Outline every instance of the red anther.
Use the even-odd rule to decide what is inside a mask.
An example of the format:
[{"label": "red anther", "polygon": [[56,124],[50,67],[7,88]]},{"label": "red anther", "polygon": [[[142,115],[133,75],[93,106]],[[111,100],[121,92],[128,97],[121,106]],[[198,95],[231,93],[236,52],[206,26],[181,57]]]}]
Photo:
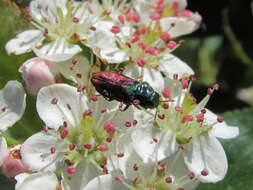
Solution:
[{"label": "red anther", "polygon": [[154,56],[156,55],[156,48],[152,47],[147,47],[145,51],[146,53]]},{"label": "red anther", "polygon": [[166,177],[165,180],[166,183],[172,183],[173,181],[172,177],[168,176],[170,177]]},{"label": "red anther", "polygon": [[26,13],[30,14],[31,13],[31,9],[28,5],[28,7],[25,7],[25,9]]},{"label": "red anther", "polygon": [[68,125],[66,121],[64,121],[63,124],[64,127],[67,127]]},{"label": "red anther", "polygon": [[137,106],[138,104],[139,106],[140,100],[136,99],[133,101],[133,105]]},{"label": "red anther", "polygon": [[205,114],[206,113],[206,109],[204,107],[202,110],[201,108],[201,113]]},{"label": "red anther", "polygon": [[42,7],[40,4],[38,5],[37,6],[38,9],[42,9]]},{"label": "red anther", "polygon": [[108,110],[106,108],[102,108],[104,109],[100,109],[102,110],[99,112],[104,113]]},{"label": "red anther", "polygon": [[70,150],[74,150],[75,148],[75,144],[70,144],[69,147]]},{"label": "red anther", "polygon": [[162,120],[165,118],[165,114],[158,114],[158,118]]},{"label": "red anther", "polygon": [[140,29],[139,32],[140,35],[144,35],[147,29],[147,28],[144,27]]},{"label": "red anther", "polygon": [[193,121],[193,116],[191,115],[185,115],[182,119],[181,121],[182,123],[189,122]]},{"label": "red anther", "polygon": [[75,17],[71,20],[75,23],[79,23],[79,18]]},{"label": "red anther", "polygon": [[26,21],[29,23],[33,21],[32,17],[28,17],[27,16]]},{"label": "red anther", "polygon": [[144,67],[146,63],[145,59],[143,59],[142,57],[137,59],[137,63],[139,67]]},{"label": "red anther", "polygon": [[175,27],[176,24],[175,23],[171,23],[171,27]]},{"label": "red anther", "polygon": [[104,124],[104,130],[109,134],[113,133],[115,130],[115,125],[111,122],[113,121],[106,121]]},{"label": "red anther", "polygon": [[48,128],[45,124],[43,127],[44,132],[48,132]]},{"label": "red anther", "polygon": [[124,17],[123,15],[119,15],[118,18],[119,22],[122,24],[126,23],[125,22]]},{"label": "red anther", "polygon": [[91,25],[90,30],[95,31],[96,31],[96,27],[92,26]]},{"label": "red anther", "polygon": [[139,170],[138,169],[138,168],[137,164],[134,164],[133,169],[135,171]]},{"label": "red anther", "polygon": [[155,10],[158,12],[162,12],[165,6],[163,5],[165,4],[161,4],[157,3],[155,7]]},{"label": "red anther", "polygon": [[108,136],[106,139],[106,140],[109,144],[112,140],[112,136]]},{"label": "red anther", "polygon": [[129,42],[126,42],[125,45],[129,48],[133,47],[132,46]]},{"label": "red anther", "polygon": [[138,34],[133,34],[133,39],[132,37],[131,43],[133,43],[137,42],[140,38]]},{"label": "red anther", "polygon": [[45,28],[44,33],[44,35],[48,35],[48,28]]},{"label": "red anther", "polygon": [[175,106],[175,111],[179,112],[181,115],[183,112],[183,111],[182,107],[179,106]]},{"label": "red anther", "polygon": [[96,95],[92,95],[91,100],[95,102],[99,99],[98,98]]},{"label": "red anther", "polygon": [[51,147],[50,150],[51,154],[54,154],[56,150],[56,147]]},{"label": "red anther", "polygon": [[153,140],[153,141],[157,143],[158,141],[158,139],[154,137]]},{"label": "red anther", "polygon": [[162,92],[162,95],[166,98],[170,98],[170,96],[171,92],[169,88],[164,88]]},{"label": "red anther", "polygon": [[53,98],[51,101],[51,104],[57,104],[58,100],[57,98]]},{"label": "red anther", "polygon": [[92,111],[91,110],[87,110],[82,114],[85,116],[91,116],[92,115]]},{"label": "red anther", "polygon": [[136,124],[137,126],[138,121],[137,120],[133,120],[132,124],[135,126]]},{"label": "red anther", "polygon": [[104,166],[103,168],[103,172],[106,174],[108,174],[109,173],[107,167]]},{"label": "red anther", "polygon": [[113,26],[110,31],[115,34],[120,33],[120,27],[118,26]]},{"label": "red anther", "polygon": [[187,89],[188,87],[188,80],[184,78],[183,77],[181,81],[182,87],[182,89]]},{"label": "red anther", "polygon": [[175,41],[171,40],[166,44],[166,47],[172,50],[177,46],[177,43]]},{"label": "red anther", "polygon": [[69,174],[75,174],[76,173],[76,169],[72,166],[68,166],[70,167],[67,167],[66,172]]},{"label": "red anther", "polygon": [[178,74],[173,74],[173,78],[174,80],[178,80]]},{"label": "red anther", "polygon": [[164,0],[158,0],[157,3],[158,4],[163,4],[164,2]]},{"label": "red anther", "polygon": [[123,106],[124,105],[123,102],[120,102],[119,108],[121,109]]},{"label": "red anther", "polygon": [[126,127],[131,127],[131,122],[130,121],[126,121],[125,124]]},{"label": "red anther", "polygon": [[204,115],[205,114],[201,113],[196,116],[197,122],[203,122],[204,118]]},{"label": "red anther", "polygon": [[190,172],[186,175],[188,175],[189,179],[194,179],[195,178],[195,174],[192,172]]},{"label": "red anther", "polygon": [[183,10],[181,13],[182,18],[183,17],[190,18],[191,16],[191,11],[187,10]]},{"label": "red anther", "polygon": [[160,37],[164,42],[167,42],[170,38],[170,36],[168,32],[163,32]]},{"label": "red anther", "polygon": [[92,146],[91,144],[86,144],[85,143],[84,148],[90,150]]},{"label": "red anther", "polygon": [[185,40],[180,40],[179,43],[181,45],[185,44]]},{"label": "red anther", "polygon": [[104,152],[108,150],[108,149],[107,145],[101,145],[97,147],[99,151]]},{"label": "red anther", "polygon": [[214,84],[213,87],[214,90],[218,91],[219,89],[219,84]]},{"label": "red anther", "polygon": [[124,157],[124,153],[119,153],[118,152],[117,157],[122,158],[120,157]]},{"label": "red anther", "polygon": [[142,47],[142,50],[145,50],[147,46],[142,42],[139,42],[138,45],[141,49]]},{"label": "red anther", "polygon": [[1,109],[2,112],[5,112],[7,108],[6,106],[3,106]]},{"label": "red anther", "polygon": [[150,19],[153,20],[159,20],[161,17],[162,16],[158,13],[151,13],[149,16]]},{"label": "red anther", "polygon": [[191,78],[190,78],[192,82],[195,82],[197,80],[195,76],[191,76]]},{"label": "red anther", "polygon": [[207,92],[209,96],[210,95],[211,95],[213,91],[211,88],[208,88]]},{"label": "red anther", "polygon": [[123,181],[121,177],[117,176],[116,175],[115,180],[118,182],[122,182]]},{"label": "red anther", "polygon": [[204,168],[201,172],[202,177],[203,176],[207,176],[208,175],[208,171],[205,169]]},{"label": "red anther", "polygon": [[183,152],[185,149],[186,148],[182,145],[181,144],[178,148],[178,150]]},{"label": "red anther", "polygon": [[67,104],[67,107],[70,111],[71,109],[71,108],[70,104]]},{"label": "red anther", "polygon": [[76,73],[76,77],[80,79],[82,78],[82,74],[80,73]]},{"label": "red anther", "polygon": [[68,134],[69,133],[67,129],[66,128],[62,130],[60,135],[62,139],[66,138],[66,137]]},{"label": "red anther", "polygon": [[179,3],[175,1],[174,3],[173,1],[171,5],[174,11],[178,9],[179,7]]},{"label": "red anther", "polygon": [[170,106],[166,103],[164,103],[163,106],[164,109],[168,109],[169,107]]},{"label": "red anther", "polygon": [[132,13],[132,19],[135,23],[139,23],[140,22],[140,18],[138,14],[134,13]]},{"label": "red anther", "polygon": [[220,116],[218,116],[217,119],[217,121],[221,123],[222,122],[224,121],[224,118]]}]

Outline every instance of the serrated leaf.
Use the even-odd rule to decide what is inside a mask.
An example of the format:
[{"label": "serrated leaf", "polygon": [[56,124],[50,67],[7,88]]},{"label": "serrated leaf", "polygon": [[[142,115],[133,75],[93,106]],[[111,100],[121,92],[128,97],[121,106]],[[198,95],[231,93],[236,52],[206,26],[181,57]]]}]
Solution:
[{"label": "serrated leaf", "polygon": [[223,114],[226,122],[230,125],[238,126],[240,129],[240,134],[238,138],[227,140],[222,140],[222,143],[227,154],[228,159],[229,167],[227,175],[224,180],[215,184],[201,184],[196,190],[237,190],[241,189],[246,190],[251,190],[253,186],[253,140],[252,142],[253,136],[253,108],[249,109],[239,110],[231,112],[227,112]]}]

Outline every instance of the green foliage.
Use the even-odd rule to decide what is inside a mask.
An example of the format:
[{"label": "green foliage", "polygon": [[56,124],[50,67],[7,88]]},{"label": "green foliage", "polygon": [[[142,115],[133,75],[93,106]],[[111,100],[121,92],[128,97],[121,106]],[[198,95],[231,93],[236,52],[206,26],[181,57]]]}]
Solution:
[{"label": "green foliage", "polygon": [[227,154],[229,165],[228,173],[224,180],[215,184],[201,184],[196,190],[237,190],[241,189],[246,190],[251,190],[253,186],[253,140],[252,142],[253,136],[253,126],[252,128],[253,120],[253,108],[247,109],[230,112],[227,112],[223,114],[226,122],[231,125],[239,126],[240,130],[240,135],[235,139],[227,140],[223,140],[222,143]]}]

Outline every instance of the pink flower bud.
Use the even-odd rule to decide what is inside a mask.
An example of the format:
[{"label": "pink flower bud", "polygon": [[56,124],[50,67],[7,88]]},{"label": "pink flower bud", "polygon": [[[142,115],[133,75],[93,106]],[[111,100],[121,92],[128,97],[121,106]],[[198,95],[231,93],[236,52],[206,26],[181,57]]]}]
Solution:
[{"label": "pink flower bud", "polygon": [[25,86],[28,92],[33,95],[36,95],[40,89],[40,88],[59,82],[60,78],[60,77],[59,73],[54,65],[49,61],[48,60],[37,57],[30,59],[23,63],[23,64],[19,69],[19,71],[22,75],[22,77],[25,83]]}]

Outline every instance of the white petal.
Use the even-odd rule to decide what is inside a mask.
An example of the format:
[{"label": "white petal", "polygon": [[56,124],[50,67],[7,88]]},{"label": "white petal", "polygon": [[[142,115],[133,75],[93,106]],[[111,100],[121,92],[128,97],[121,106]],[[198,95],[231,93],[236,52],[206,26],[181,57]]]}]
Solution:
[{"label": "white petal", "polygon": [[129,77],[136,79],[137,77],[141,76],[141,69],[143,69],[144,70],[143,75],[143,81],[148,82],[154,89],[156,91],[159,93],[161,93],[164,88],[164,80],[160,72],[161,71],[154,70],[154,69],[140,68],[139,66],[130,64],[131,65],[127,65],[125,71],[124,69],[124,74]]},{"label": "white petal", "polygon": [[38,45],[40,45],[44,38],[42,32],[39,30],[27,30],[19,34],[14,38],[7,42],[6,46],[5,47],[8,54],[20,54],[25,53],[31,51],[32,48]]},{"label": "white petal", "polygon": [[4,160],[8,153],[8,150],[7,143],[4,137],[0,137],[0,166],[1,166]]},{"label": "white petal", "polygon": [[[117,45],[116,40],[115,34],[111,33],[110,31],[114,23],[106,21],[102,21],[104,22],[99,22],[94,25],[96,27],[96,31],[92,32],[90,37],[89,35],[88,45],[87,43],[87,45],[92,48],[95,54],[102,59],[106,59],[108,63],[120,63],[125,61],[128,60],[128,56],[123,52],[125,51],[120,50]],[[128,32],[126,28],[125,30],[122,26],[121,30],[124,30],[127,36]],[[119,35],[116,36],[120,37]]]},{"label": "white petal", "polygon": [[[39,92],[37,98],[36,106],[40,117],[48,127],[52,128],[57,130],[66,121],[68,125],[73,127],[79,125],[82,118],[84,111],[88,109],[86,102],[86,97],[82,94],[77,92],[77,88],[64,84],[55,84],[50,86],[42,88]],[[52,104],[52,101],[55,97],[57,100],[57,104]],[[71,108],[69,110],[68,104]]]},{"label": "white petal", "polygon": [[[58,181],[58,180],[55,174],[51,172],[38,172],[40,173],[29,174],[31,175],[21,174],[15,177],[15,178],[18,182],[15,187],[16,190],[35,190],[33,189],[40,190],[53,190],[57,189]],[[20,180],[22,181],[19,181]]]},{"label": "white petal", "polygon": [[88,161],[82,161],[76,168],[76,173],[74,174],[70,174],[64,173],[64,179],[62,182],[62,183],[64,187],[63,189],[66,190],[70,189],[71,190],[81,190],[94,178],[98,176],[103,174],[102,170],[100,169],[92,163]]},{"label": "white petal", "polygon": [[[163,132],[160,130],[155,128],[152,123],[150,123],[144,128],[140,128],[133,131],[132,136],[134,147],[135,150],[145,163],[152,161],[159,161],[164,159],[168,157],[177,151],[178,147],[175,136],[172,136],[171,131]],[[156,143],[154,140],[155,138],[157,141]]]},{"label": "white petal", "polygon": [[1,91],[0,89],[0,109],[5,109],[5,111],[1,110],[0,113],[0,130],[5,130],[9,127],[15,124],[22,116],[24,112],[26,105],[26,95],[22,86],[20,82],[14,81],[9,81]]},{"label": "white petal", "polygon": [[60,62],[65,61],[72,58],[73,56],[77,54],[82,50],[79,46],[79,45],[70,44],[63,39],[64,38],[60,38],[50,43],[46,44],[39,48],[34,47],[33,50],[35,54],[39,57],[46,59],[53,62]]},{"label": "white petal", "polygon": [[172,79],[174,74],[178,74],[178,77],[181,78],[186,75],[188,76],[193,75],[194,75],[194,71],[184,62],[175,56],[169,53],[164,56],[163,55],[163,60],[162,60],[160,65],[159,66],[159,70],[163,72],[166,76]]},{"label": "white petal", "polygon": [[[73,81],[81,86],[83,85],[87,85],[88,83],[90,69],[90,65],[88,60],[83,56],[75,56],[70,60],[68,60],[63,62],[59,62],[55,63],[58,69],[64,76],[66,78]],[[74,69],[71,69],[72,65],[73,65],[72,60],[73,60],[77,61],[75,66]],[[82,76],[80,79],[77,75],[77,74],[81,74]]]},{"label": "white petal", "polygon": [[[204,135],[197,137],[194,138],[192,144],[189,145],[186,149],[184,153],[184,160],[190,171],[194,172],[195,174],[201,182],[210,183],[214,183],[219,181],[223,179],[225,176],[227,172],[228,165],[226,155],[222,146],[218,140],[213,136],[209,134],[205,135]],[[206,176],[202,176],[200,172],[204,169],[208,171],[208,175]]]},{"label": "white petal", "polygon": [[[215,136],[219,138],[228,139],[237,137],[239,134],[239,128],[234,126],[227,125],[226,122],[221,122],[223,123],[218,123],[214,125],[212,131],[211,129],[211,133]],[[217,115],[214,114],[214,113],[207,109],[207,111],[205,115],[206,121],[208,125],[210,125],[216,122],[217,122]]]},{"label": "white petal", "polygon": [[115,176],[114,178],[113,176],[109,174],[107,175],[100,176],[92,180],[83,190],[129,190],[129,188],[128,188],[122,184],[122,183],[115,180]]},{"label": "white petal", "polygon": [[[164,32],[168,32],[172,38],[179,37],[177,36],[185,35],[191,33],[197,29],[196,24],[195,22],[190,20],[186,18],[178,17],[168,17],[166,18],[162,18],[160,21],[163,33]],[[174,24],[176,25],[173,27],[171,27],[172,22]]]},{"label": "white petal", "polygon": [[[63,157],[64,153],[58,152],[57,153],[57,149],[61,149],[65,146],[62,141],[59,140],[55,137],[46,134],[42,132],[34,134],[30,137],[22,144],[21,149],[21,154],[23,163],[27,166],[29,170],[34,171],[55,171],[63,159]],[[51,146],[56,148],[56,151],[53,155],[50,151]]]}]

